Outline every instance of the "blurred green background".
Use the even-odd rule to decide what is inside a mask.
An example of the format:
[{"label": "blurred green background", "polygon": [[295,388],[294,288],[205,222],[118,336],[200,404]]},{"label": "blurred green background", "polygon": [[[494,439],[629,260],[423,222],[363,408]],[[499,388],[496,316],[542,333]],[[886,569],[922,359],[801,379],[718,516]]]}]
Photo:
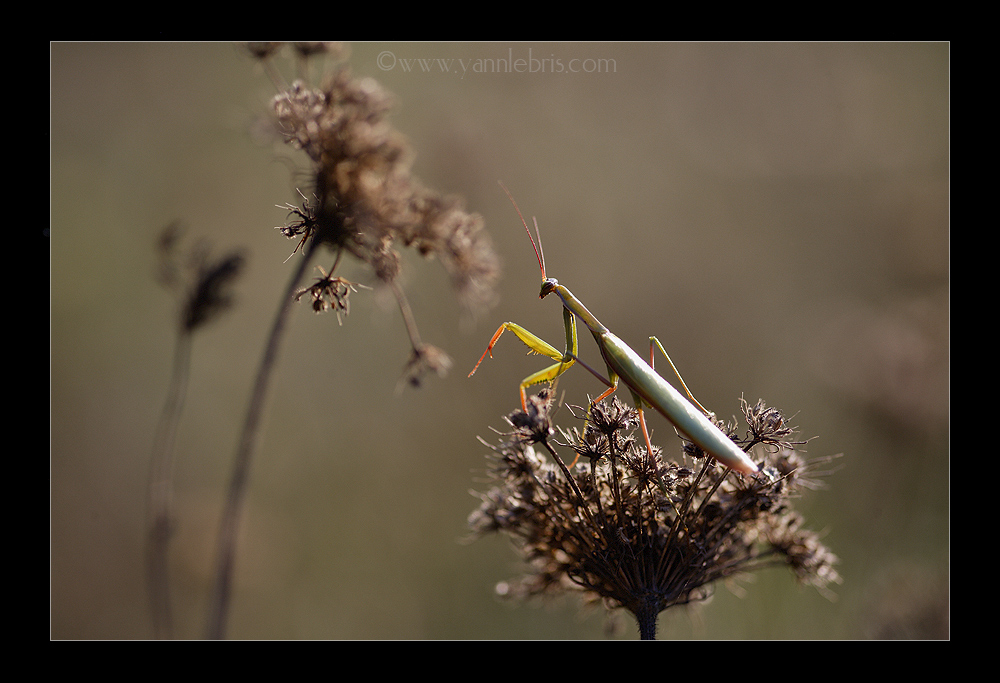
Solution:
[{"label": "blurred green background", "polygon": [[[425,341],[444,348],[456,363],[448,377],[394,393],[409,350],[398,312],[383,293],[360,291],[343,326],[299,305],[284,345],[254,466],[238,561],[230,635],[235,638],[537,639],[637,637],[634,622],[564,600],[540,606],[504,603],[493,595],[494,584],[519,574],[517,559],[503,538],[467,542],[466,516],[477,506],[486,449],[480,444],[517,404],[517,382],[543,363],[507,336],[473,379],[466,378],[500,321],[515,321],[558,345],[563,341],[558,301],[538,301],[538,265],[499,179],[541,226],[550,274],[569,286],[605,324],[641,351],[651,333],[660,337],[699,400],[725,417],[739,414],[738,398],[763,399],[794,417],[812,457],[843,453],[840,470],[799,502],[809,524],[842,560],[836,602],[798,585],[780,568],[730,587],[719,585],[710,603],[661,614],[660,638],[939,638],[948,636],[949,346],[949,48],[948,44],[672,44],[393,43],[351,45],[354,72],[375,77],[399,99],[391,119],[417,150],[416,176],[440,192],[460,194],[485,220],[505,267],[497,308],[471,316],[459,310],[441,265],[407,254],[404,284]],[[143,573],[145,498],[152,438],[168,387],[176,302],[154,282],[156,236],[174,219],[221,250],[243,245],[251,258],[234,310],[196,337],[190,386],[177,444],[177,526],[171,554],[178,637],[203,636],[218,518],[251,381],[280,295],[293,267],[290,243],[275,230],[306,181],[304,158],[260,136],[258,122],[276,91],[257,65],[233,44],[52,44],[51,421],[51,635],[55,638],[148,638],[152,634]],[[583,370],[567,373],[558,388],[575,404],[602,388]],[[509,58],[526,60],[524,72],[474,72],[473,65]],[[654,416],[654,442],[671,443],[670,425]],[[342,275],[373,285],[366,270],[349,263]],[[599,365],[592,339],[581,339],[583,357]],[[286,78],[295,76],[291,60],[278,60]]]}]

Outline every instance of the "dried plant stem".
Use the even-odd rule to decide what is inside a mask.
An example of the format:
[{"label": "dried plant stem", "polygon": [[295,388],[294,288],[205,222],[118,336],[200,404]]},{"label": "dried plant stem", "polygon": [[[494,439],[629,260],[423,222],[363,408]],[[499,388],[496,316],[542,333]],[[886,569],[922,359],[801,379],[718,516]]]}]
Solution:
[{"label": "dried plant stem", "polygon": [[147,549],[147,578],[155,638],[172,639],[173,630],[168,571],[168,555],[169,539],[172,532],[172,474],[174,466],[174,443],[186,393],[186,388],[189,375],[192,335],[188,329],[177,334],[171,383],[154,441],[148,496],[149,535]]},{"label": "dried plant stem", "polygon": [[644,609],[637,609],[635,615],[637,622],[641,640],[656,640],[657,623],[659,613],[655,606],[649,603],[643,603]]},{"label": "dried plant stem", "polygon": [[236,545],[241,514],[248,484],[251,461],[259,438],[259,423],[264,408],[271,375],[276,363],[279,347],[296,294],[319,243],[312,239],[307,247],[305,253],[287,286],[270,332],[252,392],[235,459],[228,493],[221,521],[217,549],[217,563],[213,592],[209,608],[208,639],[220,639],[225,637],[226,625],[235,563]]}]

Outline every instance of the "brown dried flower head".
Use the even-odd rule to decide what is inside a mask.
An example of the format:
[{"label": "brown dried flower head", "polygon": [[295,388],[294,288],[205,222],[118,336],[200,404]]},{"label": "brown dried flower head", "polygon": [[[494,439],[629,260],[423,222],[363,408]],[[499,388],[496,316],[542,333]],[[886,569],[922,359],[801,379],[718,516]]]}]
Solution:
[{"label": "brown dried flower head", "polygon": [[[354,78],[346,67],[337,68],[320,89],[299,80],[283,90],[272,100],[277,126],[285,142],[304,152],[311,161],[312,191],[310,199],[302,195],[302,206],[285,205],[292,221],[279,229],[287,238],[299,240],[294,250],[312,256],[319,245],[326,245],[336,253],[336,264],[317,283],[297,295],[311,293],[314,311],[334,310],[341,322],[348,309],[348,297],[355,284],[334,275],[343,253],[349,254],[369,266],[374,277],[389,288],[400,306],[413,351],[404,374],[404,381],[416,385],[425,372],[444,372],[451,362],[442,351],[421,341],[412,312],[398,280],[402,264],[398,247],[413,247],[424,257],[437,257],[445,267],[462,304],[472,313],[493,303],[499,264],[480,215],[467,213],[457,197],[443,196],[426,188],[410,173],[415,155],[404,137],[389,124],[387,116],[395,101],[374,78]],[[347,50],[328,44],[301,43],[294,46],[301,62],[315,54],[344,55]],[[278,48],[272,44],[259,44],[248,48],[267,67]]]},{"label": "brown dried flower head", "polygon": [[349,315],[350,309],[349,294],[357,291],[357,287],[371,289],[366,286],[350,281],[345,278],[326,273],[321,266],[316,266],[323,275],[313,285],[297,293],[296,300],[308,293],[311,297],[313,310],[318,314],[329,309],[335,311],[339,324],[343,323],[343,316]]},{"label": "brown dried flower head", "polygon": [[231,288],[243,269],[245,258],[241,252],[235,251],[216,257],[210,257],[207,243],[197,242],[185,252],[181,252],[182,230],[175,222],[163,230],[158,241],[159,271],[157,276],[160,283],[167,288],[179,291],[182,298],[182,307],[180,317],[180,327],[183,332],[189,333],[215,319],[233,304]]},{"label": "brown dried flower head", "polygon": [[285,233],[290,237],[300,235],[345,251],[371,265],[379,280],[394,281],[400,269],[396,245],[412,246],[425,256],[437,256],[447,269],[463,302],[473,308],[492,302],[492,288],[498,275],[498,264],[480,215],[465,212],[458,198],[441,196],[425,187],[410,174],[414,155],[404,137],[389,124],[387,117],[394,100],[373,78],[354,78],[346,67],[338,68],[321,90],[297,81],[273,100],[280,132],[288,143],[304,151],[314,163],[315,203],[307,203],[298,213],[299,225]]},{"label": "brown dried flower head", "polygon": [[[751,477],[737,475],[700,452],[697,470],[661,458],[657,447],[651,455],[633,433],[638,424],[637,412],[615,400],[594,405],[583,431],[558,429],[562,441],[556,441],[550,421],[550,400],[545,392],[532,398],[527,412],[518,410],[507,418],[513,429],[493,450],[489,473],[495,485],[480,496],[483,504],[469,516],[469,525],[477,535],[500,532],[510,537],[529,568],[524,578],[497,586],[500,594],[522,598],[578,591],[585,599],[624,609],[636,616],[642,638],[654,638],[657,618],[664,609],[707,597],[718,580],[776,565],[788,565],[798,580],[824,590],[841,580],[834,567],[838,559],[821,544],[816,534],[804,528],[801,516],[791,508],[790,500],[802,487],[815,485],[800,476],[809,467],[793,449],[781,413],[759,402],[754,406],[744,403],[744,415],[750,428],[747,438],[735,440],[748,451],[755,444],[766,443],[758,460],[761,472]],[[573,454],[580,464],[567,466],[558,450]],[[540,446],[549,457],[545,460],[535,449]],[[686,443],[682,453],[698,448]]]}]

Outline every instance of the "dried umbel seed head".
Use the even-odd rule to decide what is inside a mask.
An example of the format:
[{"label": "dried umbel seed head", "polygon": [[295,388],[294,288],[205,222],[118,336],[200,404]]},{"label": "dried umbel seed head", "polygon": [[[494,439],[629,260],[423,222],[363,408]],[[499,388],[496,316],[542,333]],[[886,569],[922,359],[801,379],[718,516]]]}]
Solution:
[{"label": "dried umbel seed head", "polygon": [[178,290],[183,298],[180,319],[180,324],[182,332],[190,332],[217,318],[220,314],[231,306],[233,301],[232,286],[241,273],[246,260],[241,252],[236,251],[212,258],[205,243],[197,243],[185,252],[180,251],[183,231],[177,223],[168,226],[163,230],[158,240],[159,264],[158,278],[161,284],[170,289]]},{"label": "dried umbel seed head", "polygon": [[[412,247],[425,257],[436,257],[446,268],[461,303],[472,313],[492,304],[500,267],[480,215],[467,212],[458,198],[439,194],[422,185],[411,172],[415,154],[406,139],[389,122],[388,115],[396,101],[374,78],[356,78],[346,67],[337,67],[319,88],[297,80],[278,94],[272,102],[278,130],[286,143],[304,152],[310,161],[311,188],[308,194],[300,192],[302,205],[285,204],[290,221],[279,229],[288,238],[298,240],[294,251],[311,257],[321,245],[335,252],[338,265],[346,253],[366,265],[375,279],[390,289],[402,312],[413,351],[404,373],[404,383],[418,385],[425,372],[443,372],[451,363],[442,351],[421,341],[414,318],[399,281],[402,264],[399,248]],[[325,277],[300,294],[311,293],[314,311],[334,310],[342,322],[354,283],[338,277],[333,266]],[[342,49],[312,43],[294,45],[301,60],[317,54],[345,54]],[[254,52],[269,59],[274,53],[273,46],[256,46]]]},{"label": "dried umbel seed head", "polygon": [[546,389],[526,399],[526,410],[517,410],[510,414],[507,419],[514,429],[513,435],[515,439],[526,444],[541,442],[547,440],[553,431],[549,417],[549,413],[553,398],[550,391]]},{"label": "dried umbel seed head", "polygon": [[349,296],[351,292],[357,292],[357,287],[369,288],[341,277],[334,277],[327,274],[321,267],[317,267],[323,275],[313,285],[297,293],[295,298],[298,300],[307,293],[311,295],[313,310],[319,314],[329,309],[335,311],[340,325],[343,321],[342,316],[348,315],[350,311]]},{"label": "dried umbel seed head", "polygon": [[758,443],[766,443],[780,446],[785,444],[788,437],[794,433],[794,429],[787,425],[785,418],[779,410],[766,406],[763,400],[759,400],[753,407],[747,401],[742,401],[743,411],[753,440]]},{"label": "dried umbel seed head", "polygon": [[452,365],[451,359],[441,350],[429,344],[424,344],[415,346],[399,384],[407,383],[414,387],[419,387],[424,376],[430,372],[443,377]]},{"label": "dried umbel seed head", "polygon": [[[772,566],[787,564],[799,580],[825,591],[841,579],[834,568],[837,558],[820,543],[817,535],[803,528],[801,516],[790,507],[802,480],[797,474],[805,464],[798,455],[785,450],[767,449],[760,473],[750,476],[739,475],[702,456],[696,470],[662,459],[658,448],[648,455],[643,440],[631,437],[638,424],[634,410],[617,401],[596,404],[587,416],[585,431],[559,429],[565,444],[554,441],[547,395],[529,402],[528,412],[516,411],[507,418],[516,431],[492,448],[490,474],[495,485],[481,496],[482,503],[468,520],[477,535],[498,532],[511,536],[529,568],[521,580],[502,583],[502,594],[513,597],[545,596],[570,591],[579,592],[585,599],[624,609],[635,615],[643,638],[654,638],[657,615],[668,607],[706,598],[714,581]],[[567,467],[557,448],[587,457],[574,467]],[[762,408],[752,413],[780,430],[776,413]],[[543,460],[534,449],[541,447],[551,460]]]},{"label": "dried umbel seed head", "polygon": [[395,245],[414,246],[424,256],[437,256],[448,270],[462,301],[475,308],[492,302],[492,288],[499,274],[498,261],[479,215],[467,213],[457,198],[442,196],[426,188],[410,174],[414,155],[406,139],[389,124],[387,117],[394,100],[373,78],[355,79],[345,67],[337,70],[323,88],[311,88],[298,81],[274,99],[274,107],[280,129],[287,142],[304,151],[314,163],[314,200],[300,210],[292,209],[298,220],[282,231],[289,237],[318,240],[338,250],[343,249],[372,266],[376,276],[383,281],[394,280],[399,271]]},{"label": "dried umbel seed head", "polygon": [[239,275],[244,265],[244,257],[238,253],[231,253],[211,262],[206,262],[199,270],[197,279],[188,301],[183,318],[185,328],[191,330],[213,319],[232,304],[231,285]]}]

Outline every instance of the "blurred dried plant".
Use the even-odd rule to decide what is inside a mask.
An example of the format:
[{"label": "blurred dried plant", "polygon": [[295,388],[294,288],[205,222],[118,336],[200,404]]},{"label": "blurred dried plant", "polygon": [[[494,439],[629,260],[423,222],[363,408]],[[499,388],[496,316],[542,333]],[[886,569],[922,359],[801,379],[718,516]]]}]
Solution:
[{"label": "blurred dried plant", "polygon": [[[396,299],[407,331],[412,350],[399,384],[419,385],[426,373],[444,374],[452,362],[442,350],[423,342],[399,280],[401,263],[398,247],[412,246],[424,257],[436,257],[446,267],[461,303],[472,312],[492,303],[500,267],[480,215],[466,213],[459,198],[430,191],[411,175],[414,153],[402,135],[387,122],[394,99],[372,78],[355,78],[346,66],[338,66],[319,88],[297,79],[287,87],[273,59],[287,46],[268,42],[246,44],[247,52],[260,62],[279,92],[271,104],[277,129],[284,142],[304,152],[308,159],[310,186],[295,204],[283,204],[290,221],[279,229],[284,236],[297,241],[293,254],[301,253],[271,330],[258,373],[239,444],[219,536],[218,561],[209,618],[208,637],[224,637],[240,514],[268,384],[292,304],[308,294],[315,312],[334,311],[340,324],[349,311],[349,297],[360,285],[335,273],[345,254],[366,265],[377,282],[387,287]],[[299,78],[306,78],[311,60],[320,55],[342,60],[349,51],[338,43],[291,43]],[[333,252],[333,265],[313,285],[301,288],[306,270],[323,245]]]},{"label": "blurred dried plant", "polygon": [[[499,595],[518,598],[576,592],[588,601],[626,610],[636,618],[642,639],[655,639],[658,615],[667,608],[709,597],[713,582],[777,565],[788,566],[798,580],[830,595],[829,586],[842,580],[834,568],[837,559],[804,524],[790,502],[802,489],[818,487],[816,467],[829,459],[807,463],[794,448],[802,443],[789,440],[793,432],[781,412],[762,403],[742,405],[749,432],[738,439],[735,425],[718,425],[748,453],[757,446],[759,474],[745,477],[723,467],[693,444],[684,440],[681,453],[702,463],[695,470],[664,458],[657,447],[649,458],[643,441],[632,434],[639,424],[637,412],[616,400],[595,404],[583,430],[554,428],[550,420],[552,400],[547,389],[528,400],[527,412],[518,409],[506,418],[513,429],[492,450],[489,474],[495,485],[480,495],[483,504],[469,516],[469,525],[477,536],[499,532],[511,538],[529,570],[522,579],[497,585]],[[557,447],[574,459],[568,467]],[[535,449],[540,446],[549,456],[548,461]]]},{"label": "blurred dried plant", "polygon": [[174,356],[170,386],[154,439],[148,494],[147,584],[152,608],[154,632],[157,638],[172,638],[173,630],[168,571],[168,550],[172,527],[174,448],[175,435],[184,403],[189,372],[192,337],[195,331],[219,317],[232,303],[231,287],[242,271],[245,260],[241,253],[233,252],[211,259],[208,245],[201,241],[186,249],[182,249],[183,229],[175,222],[165,228],[158,239],[158,258],[157,281],[177,296],[179,303]]}]

